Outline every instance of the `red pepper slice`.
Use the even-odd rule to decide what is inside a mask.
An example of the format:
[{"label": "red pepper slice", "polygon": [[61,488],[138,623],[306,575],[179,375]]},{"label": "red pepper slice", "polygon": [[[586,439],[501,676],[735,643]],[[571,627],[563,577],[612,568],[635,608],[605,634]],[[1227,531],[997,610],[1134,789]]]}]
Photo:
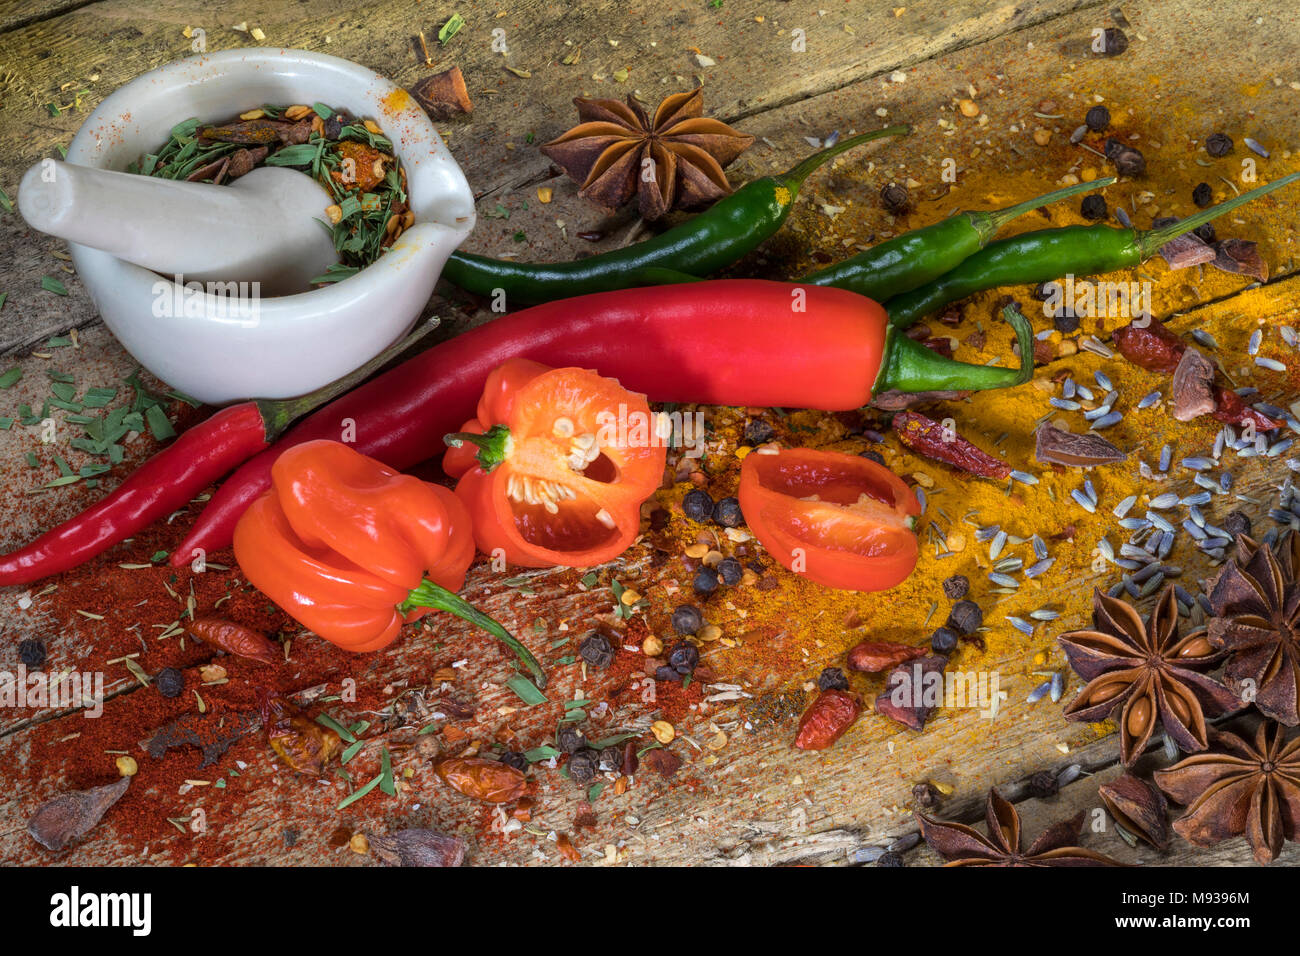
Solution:
[{"label": "red pepper slice", "polygon": [[913,492],[891,471],[868,459],[841,453],[800,448],[770,454],[750,453],[742,464],[738,498],[748,526],[772,556],[785,567],[824,586],[857,591],[876,591],[891,588],[905,580],[916,565],[920,551],[911,527],[921,508]]},{"label": "red pepper slice", "polygon": [[489,375],[476,415],[457,435],[449,435],[443,470],[460,479],[455,490],[472,516],[475,542],[482,552],[503,557],[510,564],[529,567],[561,566],[588,567],[614,559],[631,545],[640,529],[640,505],[662,484],[668,438],[658,433],[659,420],[643,397],[592,371],[574,368],[555,369],[524,359],[510,359]]}]

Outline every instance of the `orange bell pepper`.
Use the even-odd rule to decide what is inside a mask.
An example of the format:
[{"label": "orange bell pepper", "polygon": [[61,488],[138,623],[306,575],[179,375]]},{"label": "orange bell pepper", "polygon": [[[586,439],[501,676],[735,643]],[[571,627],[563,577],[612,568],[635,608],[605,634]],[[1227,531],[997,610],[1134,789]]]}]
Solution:
[{"label": "orange bell pepper", "polygon": [[591,371],[574,368],[555,369],[524,359],[511,359],[489,375],[477,412],[458,434],[448,435],[443,470],[459,480],[455,490],[472,515],[474,539],[481,552],[502,556],[510,564],[531,567],[563,566],[584,567],[605,563],[627,550],[639,532],[641,504],[662,484],[667,440],[645,397]]},{"label": "orange bell pepper", "polygon": [[373,651],[392,643],[403,625],[434,609],[446,610],[486,630],[510,647],[543,687],[546,676],[532,654],[502,626],[452,592],[462,587],[474,552],[467,509],[451,490],[397,472],[339,443],[319,439],[288,448],[272,466],[272,488],[250,506],[237,525],[234,536],[235,555],[246,578],[304,626],[347,651]]},{"label": "orange bell pepper", "polygon": [[921,509],[913,490],[888,469],[868,459],[836,452],[796,448],[769,454],[752,453],[743,460],[737,499],[750,530],[773,558],[792,571],[830,588],[864,591],[891,589],[908,577],[918,561],[919,549],[913,527]]}]

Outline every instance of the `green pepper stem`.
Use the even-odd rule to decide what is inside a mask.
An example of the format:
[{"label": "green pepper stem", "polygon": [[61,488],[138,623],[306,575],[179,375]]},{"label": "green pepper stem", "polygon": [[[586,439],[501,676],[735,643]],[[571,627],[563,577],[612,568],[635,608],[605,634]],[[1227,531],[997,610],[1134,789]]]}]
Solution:
[{"label": "green pepper stem", "polygon": [[1032,378],[1034,366],[1032,326],[1014,305],[1009,305],[1002,310],[1002,318],[1015,329],[1020,353],[1020,368],[968,364],[949,359],[907,337],[902,329],[890,325],[887,332],[884,361],[872,390],[874,395],[893,390],[908,393],[932,391],[970,391],[1010,387],[1023,384]]},{"label": "green pepper stem", "polygon": [[1198,212],[1169,225],[1156,229],[1137,232],[1137,242],[1142,261],[1156,254],[1161,247],[1170,241],[1195,229],[1232,210],[1300,179],[1300,171],[1259,187],[1219,204]]},{"label": "green pepper stem", "polygon": [[1050,192],[1003,209],[984,212],[974,212],[968,213],[972,218],[973,224],[980,235],[981,245],[986,243],[1005,225],[1015,219],[1035,209],[1084,193],[1103,188],[1116,182],[1116,177],[1107,177],[1089,182],[1081,183]]},{"label": "green pepper stem", "polygon": [[356,387],[439,325],[439,318],[433,317],[405,337],[350,373],[316,390],[295,398],[278,400],[256,400],[264,425],[266,440],[268,444],[280,436],[294,420]]},{"label": "green pepper stem", "polygon": [[499,424],[491,427],[487,432],[481,433],[463,432],[444,435],[444,443],[450,447],[459,448],[466,441],[480,448],[476,457],[483,472],[490,472],[508,457],[512,444],[512,440],[507,426]]},{"label": "green pepper stem", "polygon": [[810,174],[828,161],[844,152],[857,146],[883,137],[909,135],[911,131],[910,125],[902,124],[860,134],[843,140],[808,157],[786,172],[775,177],[780,182],[796,194]]},{"label": "green pepper stem", "polygon": [[404,615],[418,608],[427,608],[449,612],[490,633],[513,651],[521,663],[530,671],[538,688],[544,688],[547,682],[546,675],[540,664],[525,645],[508,632],[501,624],[466,601],[458,595],[425,578],[396,609]]}]

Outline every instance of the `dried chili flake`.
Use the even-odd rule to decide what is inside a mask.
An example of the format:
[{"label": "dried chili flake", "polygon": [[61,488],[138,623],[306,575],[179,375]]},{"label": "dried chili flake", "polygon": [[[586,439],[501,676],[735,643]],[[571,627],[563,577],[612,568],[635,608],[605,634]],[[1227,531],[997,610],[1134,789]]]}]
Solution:
[{"label": "dried chili flake", "polygon": [[263,635],[251,629],[227,620],[211,618],[202,618],[190,623],[185,630],[203,642],[212,645],[232,654],[252,659],[267,664],[275,664],[280,658],[275,645]]},{"label": "dried chili flake", "polygon": [[930,419],[913,411],[905,411],[894,415],[893,426],[901,442],[910,449],[926,457],[946,463],[976,476],[1003,479],[1009,477],[1011,470],[1007,464],[986,453],[969,441],[957,435],[954,429],[949,429]]},{"label": "dried chili flake", "polygon": [[857,696],[848,691],[831,688],[821,691],[800,719],[794,743],[797,748],[805,750],[819,750],[828,748],[845,733],[861,713],[861,702]]},{"label": "dried chili flake", "polygon": [[269,696],[264,699],[262,718],[272,750],[294,771],[311,775],[319,775],[330,760],[343,746],[338,733],[308,718],[293,705],[280,699]]},{"label": "dried chili flake", "polygon": [[1267,264],[1260,256],[1257,243],[1253,241],[1229,238],[1217,243],[1213,250],[1212,264],[1215,268],[1229,273],[1249,276],[1261,282],[1268,282],[1269,272]]},{"label": "dried chili flake", "polygon": [[851,648],[848,654],[848,667],[856,672],[879,673],[911,659],[924,656],[926,652],[924,648],[905,644],[870,641],[863,641]]},{"label": "dried chili flake", "polygon": [[522,797],[528,783],[523,773],[499,761],[475,757],[457,757],[441,761],[436,768],[439,777],[455,790],[468,797],[490,803],[508,803]]}]

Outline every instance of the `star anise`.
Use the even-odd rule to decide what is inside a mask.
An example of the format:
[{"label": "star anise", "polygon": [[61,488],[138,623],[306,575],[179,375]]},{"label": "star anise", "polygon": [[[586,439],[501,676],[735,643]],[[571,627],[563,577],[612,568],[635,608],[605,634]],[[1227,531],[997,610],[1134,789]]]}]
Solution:
[{"label": "star anise", "polygon": [[1253,692],[1253,702],[1262,714],[1291,727],[1299,723],[1297,684],[1300,677],[1300,585],[1296,573],[1300,566],[1300,537],[1289,531],[1274,548],[1262,547],[1246,536],[1238,536],[1238,555],[1224,567],[1210,589],[1209,598],[1214,615],[1208,622],[1208,635],[1211,643],[1229,654],[1223,675],[1229,687],[1247,697]]},{"label": "star anise", "polygon": [[642,218],[653,221],[674,208],[694,208],[711,202],[733,191],[722,170],[755,141],[752,136],[738,132],[721,121],[702,117],[702,89],[674,94],[663,100],[652,115],[630,94],[625,104],[617,100],[574,98],[582,123],[541,147],[541,151],[581,185],[580,195],[609,208],[618,208],[637,194]]},{"label": "star anise", "polygon": [[1206,712],[1215,715],[1238,705],[1240,700],[1221,684],[1199,672],[1215,666],[1223,655],[1213,647],[1202,629],[1179,637],[1176,594],[1172,585],[1163,591],[1145,624],[1133,606],[1096,590],[1094,594],[1094,629],[1062,634],[1058,639],[1072,668],[1089,682],[1064,711],[1068,720],[1092,722],[1102,720],[1120,710],[1121,752],[1124,765],[1131,765],[1147,744],[1158,724],[1183,751],[1201,751],[1207,747]]},{"label": "star anise", "polygon": [[1013,805],[992,789],[988,793],[986,808],[987,837],[968,826],[936,820],[924,814],[917,814],[922,835],[930,848],[945,858],[948,866],[990,866],[1009,867],[1032,866],[1117,866],[1122,864],[1103,855],[1076,845],[1084,824],[1085,811],[1050,826],[1025,851],[1021,850],[1020,819]]},{"label": "star anise", "polygon": [[1154,772],[1156,783],[1172,800],[1187,806],[1187,812],[1174,823],[1172,829],[1191,843],[1207,848],[1233,836],[1245,835],[1258,862],[1268,864],[1280,853],[1284,841],[1296,841],[1296,825],[1300,817],[1300,736],[1287,742],[1285,727],[1272,722],[1262,722],[1252,744],[1230,732],[1213,733],[1213,752],[1193,755],[1167,769]]}]

